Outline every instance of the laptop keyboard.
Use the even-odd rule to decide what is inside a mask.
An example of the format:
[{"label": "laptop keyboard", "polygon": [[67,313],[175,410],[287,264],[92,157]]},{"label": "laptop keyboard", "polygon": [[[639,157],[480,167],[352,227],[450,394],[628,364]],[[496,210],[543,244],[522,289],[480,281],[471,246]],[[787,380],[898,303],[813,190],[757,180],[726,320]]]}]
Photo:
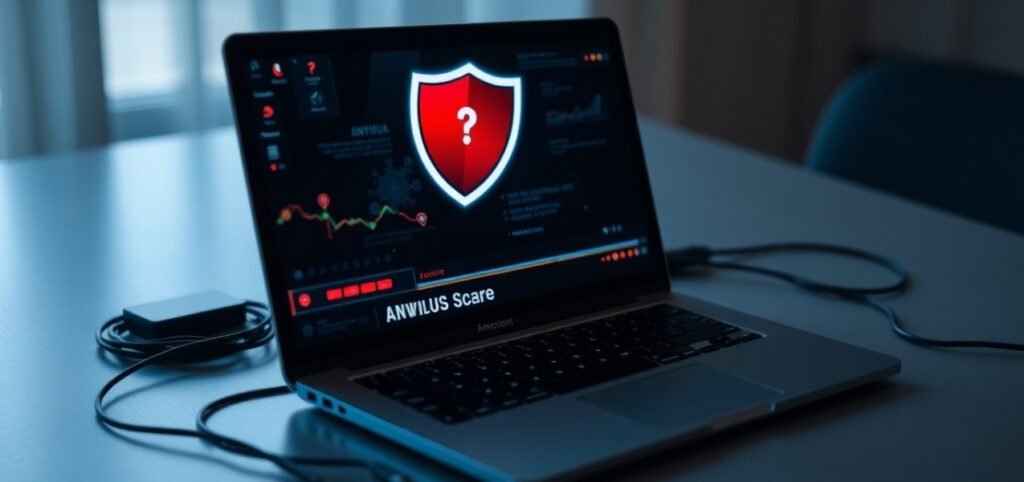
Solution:
[{"label": "laptop keyboard", "polygon": [[536,401],[555,395],[567,393],[756,339],[762,336],[670,305],[657,305],[651,307],[576,325],[360,378],[358,383],[449,424],[456,423]]}]

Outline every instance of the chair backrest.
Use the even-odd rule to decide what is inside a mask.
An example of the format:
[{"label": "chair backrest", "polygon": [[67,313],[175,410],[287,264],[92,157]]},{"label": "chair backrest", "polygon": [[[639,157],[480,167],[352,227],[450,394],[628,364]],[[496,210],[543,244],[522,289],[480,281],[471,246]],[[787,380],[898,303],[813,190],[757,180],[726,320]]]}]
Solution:
[{"label": "chair backrest", "polygon": [[807,152],[806,163],[811,168],[897,194],[1024,234],[1024,77],[977,68],[916,61],[884,61],[869,66],[854,74],[834,95],[819,121]]}]

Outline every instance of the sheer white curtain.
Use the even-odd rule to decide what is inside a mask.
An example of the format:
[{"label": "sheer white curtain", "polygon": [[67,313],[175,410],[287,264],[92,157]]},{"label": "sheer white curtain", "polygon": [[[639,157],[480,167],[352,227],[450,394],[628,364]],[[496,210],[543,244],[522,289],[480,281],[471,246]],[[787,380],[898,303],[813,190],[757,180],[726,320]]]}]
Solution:
[{"label": "sheer white curtain", "polygon": [[0,0],[0,156],[12,156],[77,148],[116,140],[230,124],[231,118],[220,53],[221,41],[232,32],[471,22],[581,17],[590,15],[590,0],[105,0]]}]

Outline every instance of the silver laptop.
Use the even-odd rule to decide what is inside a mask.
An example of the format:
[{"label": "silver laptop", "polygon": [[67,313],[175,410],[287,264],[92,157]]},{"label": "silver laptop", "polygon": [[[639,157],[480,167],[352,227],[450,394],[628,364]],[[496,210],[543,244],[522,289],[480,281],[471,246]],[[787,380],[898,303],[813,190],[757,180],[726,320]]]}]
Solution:
[{"label": "silver laptop", "polygon": [[476,478],[491,480],[545,480],[577,477],[900,372],[896,359],[671,292],[623,57],[615,25],[607,20],[565,21],[237,35],[226,40],[224,53],[268,292],[274,310],[284,377],[299,396],[327,412]]}]

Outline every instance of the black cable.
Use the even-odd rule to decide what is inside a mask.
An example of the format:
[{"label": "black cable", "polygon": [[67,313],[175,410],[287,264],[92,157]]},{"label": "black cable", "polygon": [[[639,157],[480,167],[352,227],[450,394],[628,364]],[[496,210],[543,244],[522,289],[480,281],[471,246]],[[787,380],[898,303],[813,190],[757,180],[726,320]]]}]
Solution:
[{"label": "black cable", "polygon": [[[745,271],[775,278],[811,292],[832,296],[867,305],[883,313],[887,318],[893,332],[902,339],[917,345],[948,348],[979,348],[1018,351],[1024,351],[1024,344],[1018,343],[977,340],[942,340],[925,337],[912,333],[903,326],[895,312],[890,306],[875,299],[872,295],[898,294],[903,292],[909,287],[910,279],[908,272],[895,261],[873,253],[845,246],[817,243],[795,242],[791,243],[776,243],[730,248],[715,249],[704,246],[693,246],[667,253],[669,269],[672,275],[680,275],[690,268],[701,267]],[[772,253],[776,252],[815,252],[839,255],[865,261],[885,268],[897,277],[896,281],[886,285],[871,287],[853,287],[822,282],[792,273],[730,261],[717,261],[713,258]]]},{"label": "black cable", "polygon": [[[217,435],[208,425],[209,420],[218,412],[231,406],[248,401],[276,396],[292,394],[291,390],[286,386],[279,386],[248,391],[230,395],[211,402],[201,409],[196,418],[197,429],[201,432]],[[286,456],[291,462],[302,465],[311,465],[345,467],[360,467],[368,469],[375,479],[388,482],[400,482],[408,480],[405,476],[386,465],[353,458],[338,458],[334,457],[326,458],[314,457]],[[251,453],[248,446],[242,445],[232,445],[219,440],[213,442],[224,449],[243,455],[261,457],[260,453]]]},{"label": "black cable", "polygon": [[[218,337],[219,341],[215,343],[197,345],[188,350],[175,351],[158,359],[158,363],[176,364],[204,362],[235,354],[245,350],[265,345],[273,339],[274,333],[270,310],[265,304],[247,300],[245,307],[247,321],[244,329]],[[116,356],[131,359],[144,359],[163,352],[175,347],[198,341],[208,340],[209,336],[183,335],[153,339],[146,339],[135,336],[127,328],[122,315],[104,322],[96,332],[96,341],[101,348]]]},{"label": "black cable", "polygon": [[151,340],[136,339],[124,328],[121,317],[116,317],[104,323],[97,331],[96,339],[101,348],[118,356],[138,360],[109,380],[99,391],[94,401],[94,410],[99,422],[115,428],[135,432],[199,438],[210,442],[223,449],[243,455],[268,460],[302,481],[321,481],[320,476],[305,469],[301,465],[329,465],[363,467],[371,471],[375,478],[388,481],[405,480],[403,476],[385,465],[356,459],[291,457],[267,452],[240,440],[222,435],[210,429],[207,422],[219,410],[241,402],[292,393],[286,385],[244,392],[219,399],[202,408],[197,417],[197,430],[136,424],[118,420],[107,414],[103,403],[106,396],[115,386],[129,376],[145,367],[158,363],[192,363],[208,361],[265,345],[275,336],[269,308],[263,303],[246,301],[247,327],[237,331],[212,337],[180,336]]}]

